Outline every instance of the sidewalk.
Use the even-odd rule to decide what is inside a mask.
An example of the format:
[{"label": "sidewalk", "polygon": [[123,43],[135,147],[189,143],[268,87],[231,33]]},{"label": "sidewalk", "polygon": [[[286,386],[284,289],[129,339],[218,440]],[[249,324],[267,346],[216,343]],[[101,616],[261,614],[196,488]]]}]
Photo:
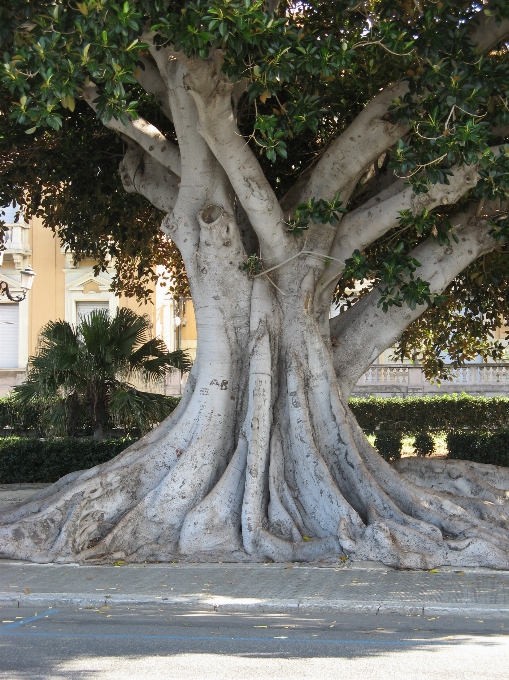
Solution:
[{"label": "sidewalk", "polygon": [[334,611],[338,613],[397,614],[410,615],[509,618],[509,573],[483,569],[455,569],[446,567],[430,572],[393,570],[377,563],[338,563],[337,567],[295,564],[189,564],[185,563],[109,566],[43,565],[0,559],[0,606],[12,605],[42,607],[76,606],[93,608],[114,605],[158,605],[181,610],[250,613],[304,613],[316,611]]},{"label": "sidewalk", "polygon": [[26,500],[32,495],[38,491],[50,485],[42,483],[40,484],[28,483],[26,484],[20,483],[18,484],[0,484],[0,508],[4,508]]}]

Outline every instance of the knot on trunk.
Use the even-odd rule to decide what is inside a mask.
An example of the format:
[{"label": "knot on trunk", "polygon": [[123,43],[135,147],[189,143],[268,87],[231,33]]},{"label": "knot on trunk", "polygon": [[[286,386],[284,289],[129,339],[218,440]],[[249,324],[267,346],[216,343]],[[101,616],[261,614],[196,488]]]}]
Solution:
[{"label": "knot on trunk", "polygon": [[231,246],[237,232],[234,217],[225,211],[221,206],[215,205],[209,205],[202,209],[198,214],[198,221],[204,233],[204,237],[201,242],[206,246],[216,245],[217,246]]}]

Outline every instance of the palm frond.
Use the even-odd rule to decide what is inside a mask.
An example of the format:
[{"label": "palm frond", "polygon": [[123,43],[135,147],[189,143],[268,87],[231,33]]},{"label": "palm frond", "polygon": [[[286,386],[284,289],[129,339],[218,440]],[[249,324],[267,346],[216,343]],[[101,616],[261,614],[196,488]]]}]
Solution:
[{"label": "palm frond", "polygon": [[40,382],[30,378],[21,384],[14,387],[13,390],[13,399],[22,404],[26,404],[33,400],[46,396],[45,394],[41,394]]},{"label": "palm frond", "polygon": [[110,396],[110,410],[113,420],[119,425],[127,430],[138,429],[142,432],[148,431],[153,425],[158,423],[169,415],[173,407],[167,398],[163,395],[144,392],[124,385],[113,391]]},{"label": "palm frond", "polygon": [[[25,403],[43,398],[59,403],[48,416],[51,427],[62,429],[62,419],[67,417],[69,428],[78,406],[86,408],[93,428],[108,420],[108,409],[112,409],[125,427],[145,430],[168,415],[168,403],[163,396],[137,390],[125,381],[134,375],[150,382],[158,381],[170,370],[177,369],[187,371],[191,368],[190,356],[184,351],[169,352],[162,339],[150,337],[151,327],[148,317],[122,307],[112,319],[106,310],[94,310],[74,328],[66,321],[54,321],[47,324],[40,334],[37,354],[30,359],[29,372],[26,381],[15,389],[15,398]],[[72,395],[73,408],[64,408]]]},{"label": "palm frond", "polygon": [[127,308],[121,308],[111,321],[110,330],[111,337],[114,341],[118,354],[124,357],[129,357],[135,347],[147,341],[150,336],[151,323],[146,315],[139,315]]}]

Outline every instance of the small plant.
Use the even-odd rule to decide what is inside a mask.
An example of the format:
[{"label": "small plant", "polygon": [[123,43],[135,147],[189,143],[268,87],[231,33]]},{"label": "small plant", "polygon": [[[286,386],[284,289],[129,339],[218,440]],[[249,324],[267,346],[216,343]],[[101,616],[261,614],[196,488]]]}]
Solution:
[{"label": "small plant", "polygon": [[375,441],[375,447],[382,458],[387,461],[390,462],[397,460],[401,458],[401,434],[387,431],[379,431],[376,436]]},{"label": "small plant", "polygon": [[87,317],[81,319],[76,327],[63,320],[51,321],[42,328],[36,355],[30,358],[28,375],[23,383],[15,387],[13,398],[24,408],[44,401],[46,407],[43,419],[47,425],[71,435],[75,434],[84,409],[88,414],[88,419],[97,440],[101,442],[108,422],[112,421],[126,430],[145,432],[166,417],[172,409],[163,395],[137,389],[133,381],[140,380],[153,383],[164,378],[166,372],[173,369],[189,371],[192,363],[182,349],[170,353],[161,339],[151,337],[151,327],[148,317],[122,307],[112,318],[106,310],[95,310]]},{"label": "small plant", "polygon": [[434,441],[432,436],[428,433],[424,432],[419,433],[415,436],[414,449],[417,456],[422,457],[430,456],[434,450]]},{"label": "small plant", "polygon": [[261,258],[254,254],[253,254],[244,262],[242,267],[243,271],[247,272],[248,276],[253,276],[262,272],[263,264]]},{"label": "small plant", "polygon": [[346,209],[341,207],[342,202],[339,198],[339,194],[336,194],[331,202],[323,199],[316,199],[312,198],[308,201],[304,203],[299,203],[295,211],[295,218],[288,223],[287,231],[297,236],[302,235],[304,231],[308,229],[310,223],[330,224],[335,227],[339,223],[340,215],[348,212]]}]

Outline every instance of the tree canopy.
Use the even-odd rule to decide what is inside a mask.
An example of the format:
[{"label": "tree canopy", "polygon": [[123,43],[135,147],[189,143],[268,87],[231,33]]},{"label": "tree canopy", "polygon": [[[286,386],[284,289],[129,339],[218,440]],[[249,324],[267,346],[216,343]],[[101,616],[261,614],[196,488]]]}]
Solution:
[{"label": "tree canopy", "polygon": [[[0,118],[2,153],[0,196],[4,202],[14,198],[39,212],[75,253],[94,254],[103,265],[110,254],[118,261],[117,288],[142,295],[157,263],[169,263],[183,292],[187,281],[176,248],[157,232],[161,214],[136,193],[125,196],[116,166],[128,139],[134,139],[141,126],[151,126],[162,160],[173,153],[163,142],[177,138],[156,78],[149,42],[197,58],[212,57],[221,61],[223,70],[237,85],[233,93],[237,122],[287,213],[288,231],[304,236],[311,221],[329,223],[331,216],[351,212],[399,178],[418,196],[416,208],[399,210],[398,224],[364,247],[350,253],[336,291],[336,301],[347,308],[375,286],[380,290],[382,307],[428,304],[430,309],[404,333],[398,348],[399,356],[422,356],[428,375],[445,375],[440,353],[446,350],[458,364],[479,353],[499,359],[503,348],[486,341],[509,313],[509,286],[506,245],[509,223],[504,206],[509,188],[509,147],[505,146],[509,124],[509,59],[503,29],[509,10],[504,0],[467,2],[426,0],[356,0],[265,3],[259,1],[200,0],[196,2],[84,0],[74,4],[56,0],[13,0],[0,7],[3,104]],[[400,134],[388,143],[343,204],[340,196],[330,195],[295,206],[291,198],[337,139],[382,89],[397,84],[384,116],[388,126],[397,126]],[[455,235],[451,220],[462,210],[499,201],[499,208],[492,218],[492,229],[501,247],[470,265],[440,296],[433,295],[410,251],[429,236],[453,248]],[[475,166],[480,180],[454,200],[428,208],[425,197],[438,185],[448,185],[455,168]],[[246,268],[251,272],[260,269],[258,243],[253,239]],[[97,112],[92,118],[83,99]]]}]

